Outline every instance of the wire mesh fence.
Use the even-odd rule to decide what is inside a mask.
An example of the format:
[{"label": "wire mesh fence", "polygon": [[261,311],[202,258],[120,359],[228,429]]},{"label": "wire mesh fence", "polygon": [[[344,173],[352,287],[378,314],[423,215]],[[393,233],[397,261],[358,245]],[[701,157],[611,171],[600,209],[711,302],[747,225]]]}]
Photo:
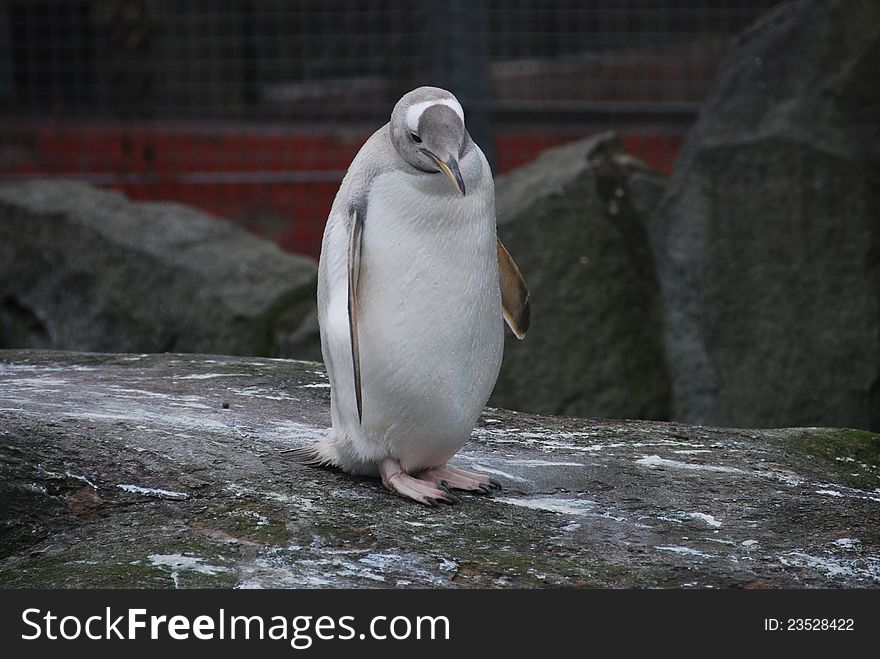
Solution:
[{"label": "wire mesh fence", "polygon": [[722,58],[737,34],[772,4],[773,0],[685,0],[519,1],[475,0],[357,2],[338,0],[24,0],[0,2],[0,173],[5,181],[33,177],[75,177],[123,190],[135,199],[177,200],[236,221],[294,251],[315,255],[333,196],[348,163],[369,134],[386,121],[397,97],[422,83],[448,87],[463,101],[470,131],[500,174],[532,159],[544,148],[602,130],[618,129],[632,154],[667,172]]}]

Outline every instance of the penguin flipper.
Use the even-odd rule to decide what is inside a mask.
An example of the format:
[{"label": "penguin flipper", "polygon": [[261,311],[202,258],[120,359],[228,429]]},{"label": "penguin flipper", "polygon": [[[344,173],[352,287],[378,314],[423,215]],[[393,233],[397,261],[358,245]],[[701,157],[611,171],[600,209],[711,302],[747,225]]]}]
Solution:
[{"label": "penguin flipper", "polygon": [[362,419],[362,404],[361,377],[359,351],[357,294],[361,260],[361,252],[363,232],[363,214],[354,208],[350,213],[350,231],[348,249],[348,309],[352,364],[358,417],[360,423]]},{"label": "penguin flipper", "polygon": [[519,269],[511,256],[500,240],[497,238],[497,253],[499,264],[499,274],[503,316],[506,322],[518,339],[523,339],[529,327],[531,311],[530,293]]}]

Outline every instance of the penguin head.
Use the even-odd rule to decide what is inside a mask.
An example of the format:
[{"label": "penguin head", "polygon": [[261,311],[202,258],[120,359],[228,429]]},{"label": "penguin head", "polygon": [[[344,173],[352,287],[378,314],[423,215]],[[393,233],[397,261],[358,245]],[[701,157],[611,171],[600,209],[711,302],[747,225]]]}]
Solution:
[{"label": "penguin head", "polygon": [[466,195],[466,189],[458,164],[466,141],[463,109],[454,95],[444,89],[433,87],[420,87],[406,94],[397,102],[391,115],[390,130],[392,143],[399,154],[408,165],[423,172],[434,172],[444,174],[459,193]]}]

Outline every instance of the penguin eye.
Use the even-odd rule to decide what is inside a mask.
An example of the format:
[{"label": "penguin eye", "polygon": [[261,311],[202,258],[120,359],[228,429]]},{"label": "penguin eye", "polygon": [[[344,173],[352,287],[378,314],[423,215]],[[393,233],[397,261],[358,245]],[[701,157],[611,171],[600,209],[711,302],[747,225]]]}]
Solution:
[{"label": "penguin eye", "polygon": [[422,139],[415,133],[411,133],[410,135],[412,140],[416,143],[418,144],[422,143]]}]

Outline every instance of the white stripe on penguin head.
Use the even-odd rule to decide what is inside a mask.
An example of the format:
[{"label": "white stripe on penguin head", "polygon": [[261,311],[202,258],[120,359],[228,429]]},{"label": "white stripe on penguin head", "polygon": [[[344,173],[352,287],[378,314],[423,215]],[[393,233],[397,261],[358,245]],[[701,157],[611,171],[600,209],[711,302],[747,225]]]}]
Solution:
[{"label": "white stripe on penguin head", "polygon": [[462,108],[458,101],[452,97],[448,99],[434,100],[417,103],[409,107],[406,114],[406,123],[410,132],[417,133],[420,119],[425,110],[435,105],[444,105],[453,109],[464,124],[464,113]]}]

